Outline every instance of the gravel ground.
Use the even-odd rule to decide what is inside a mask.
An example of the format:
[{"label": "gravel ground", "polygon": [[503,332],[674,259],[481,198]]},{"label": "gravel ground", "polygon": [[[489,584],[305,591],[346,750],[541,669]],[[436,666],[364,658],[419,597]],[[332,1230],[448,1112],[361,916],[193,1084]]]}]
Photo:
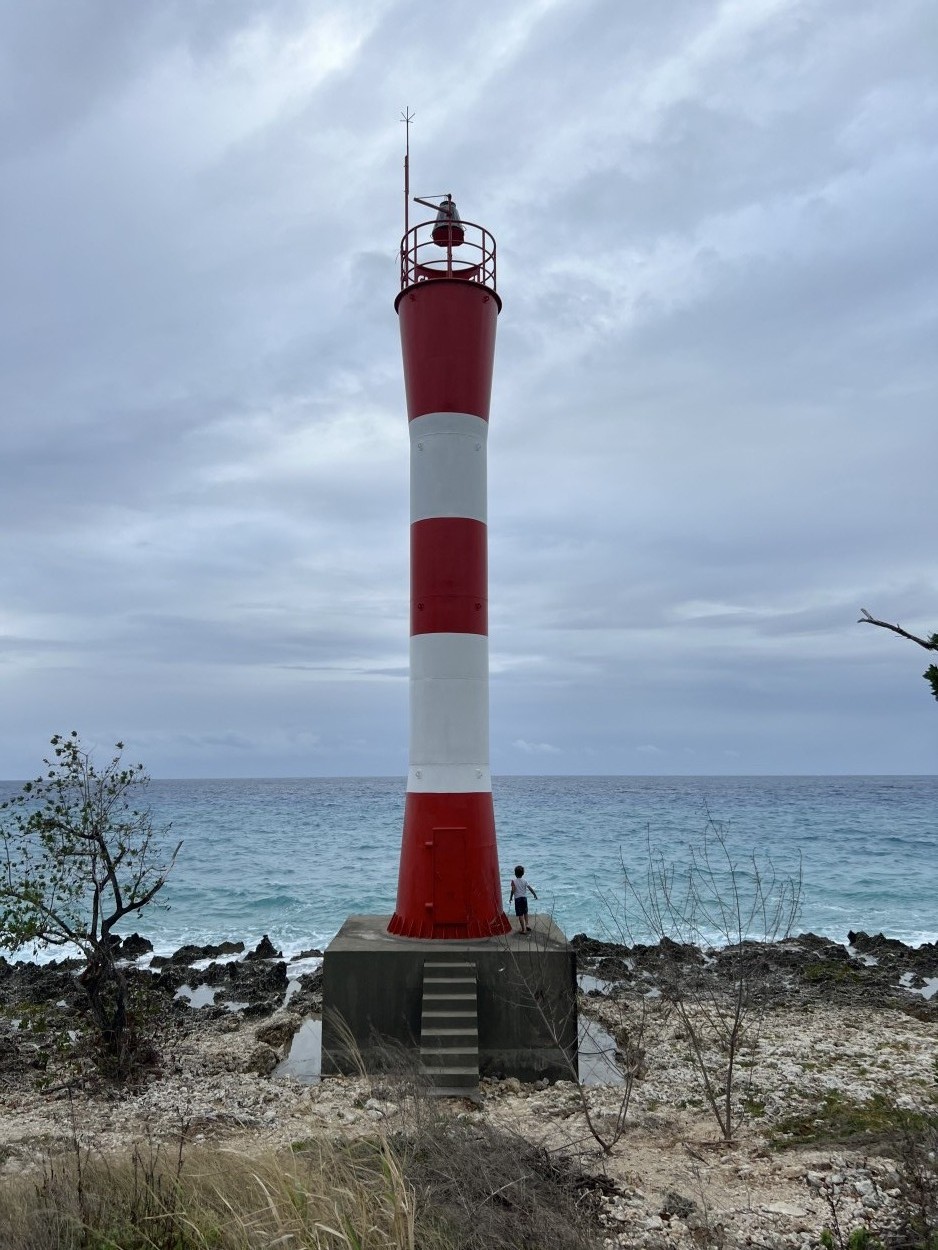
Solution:
[{"label": "gravel ground", "polygon": [[[816,1246],[834,1204],[843,1230],[866,1224],[889,1231],[897,1225],[900,1194],[895,1162],[876,1133],[779,1147],[778,1136],[793,1116],[807,1124],[826,1109],[877,1105],[877,1100],[934,1115],[938,1109],[936,1000],[924,997],[938,971],[933,952],[894,953],[894,965],[868,952],[860,943],[843,956],[808,938],[774,949],[748,1017],[759,1033],[738,1073],[736,1106],[746,1114],[733,1142],[725,1143],[706,1104],[678,1014],[658,992],[653,969],[658,956],[578,939],[580,967],[597,977],[598,989],[581,996],[580,1013],[601,1023],[635,1071],[622,1132],[615,1132],[627,1085],[524,1085],[514,1079],[482,1082],[480,1103],[435,1102],[433,1111],[523,1134],[529,1141],[576,1158],[583,1169],[605,1178],[604,1218],[608,1247],[762,1246],[804,1248]],[[198,1142],[251,1152],[285,1146],[321,1134],[361,1135],[411,1126],[421,1113],[408,1080],[336,1078],[309,1085],[277,1072],[299,1026],[319,1005],[316,971],[293,983],[287,1008],[282,1007],[290,972],[277,958],[256,959],[249,973],[208,972],[204,980],[222,985],[241,1008],[191,1007],[169,997],[183,984],[202,983],[190,965],[197,955],[176,964],[177,977],[166,982],[167,1006],[156,1033],[162,1064],[136,1087],[119,1091],[94,1081],[75,1081],[74,1056],[52,1049],[43,1020],[68,1016],[74,969],[25,972],[0,967],[0,1175],[17,1175],[36,1167],[46,1155],[80,1144],[98,1152],[117,1151],[141,1139]],[[612,1146],[602,1151],[589,1125]]]}]

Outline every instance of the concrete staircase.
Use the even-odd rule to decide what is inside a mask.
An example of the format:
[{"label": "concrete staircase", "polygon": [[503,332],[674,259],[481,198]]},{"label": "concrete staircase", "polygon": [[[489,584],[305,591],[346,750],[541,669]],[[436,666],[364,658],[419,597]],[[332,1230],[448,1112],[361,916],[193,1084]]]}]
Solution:
[{"label": "concrete staircase", "polygon": [[479,1100],[479,1077],[477,972],[475,964],[466,962],[424,962],[420,1050],[422,1067],[428,1079],[428,1095],[438,1097],[459,1097]]}]

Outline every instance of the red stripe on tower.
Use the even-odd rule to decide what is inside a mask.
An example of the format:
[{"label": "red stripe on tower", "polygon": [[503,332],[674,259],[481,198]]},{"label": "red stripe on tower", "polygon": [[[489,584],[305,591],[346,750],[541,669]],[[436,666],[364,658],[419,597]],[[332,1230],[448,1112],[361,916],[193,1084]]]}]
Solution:
[{"label": "red stripe on tower", "polygon": [[440,632],[487,634],[487,526],[474,518],[452,517],[434,517],[411,521],[411,635]]},{"label": "red stripe on tower", "polygon": [[406,231],[401,248],[401,290],[395,305],[399,316],[411,445],[411,579],[410,756],[396,909],[388,928],[391,933],[421,938],[475,938],[505,933],[511,928],[502,906],[488,750],[488,681],[486,447],[497,316],[501,306],[495,285],[495,243],[486,230],[460,220],[448,196],[435,219]]}]

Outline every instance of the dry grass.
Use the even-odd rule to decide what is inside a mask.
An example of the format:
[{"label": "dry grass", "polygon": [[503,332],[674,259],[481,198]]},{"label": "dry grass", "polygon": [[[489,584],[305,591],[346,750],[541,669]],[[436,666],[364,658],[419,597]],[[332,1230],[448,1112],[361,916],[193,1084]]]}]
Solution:
[{"label": "dry grass", "polygon": [[47,1161],[40,1179],[8,1181],[0,1191],[0,1244],[7,1250],[245,1250],[274,1247],[345,1250],[415,1250],[415,1201],[392,1150],[379,1141],[347,1146],[311,1142],[302,1152],[249,1156],[205,1149],[186,1155],[156,1147],[137,1147],[129,1157],[109,1158],[76,1152]]},{"label": "dry grass", "polygon": [[423,1113],[395,1135],[343,1142],[317,1138],[297,1144],[292,1151],[252,1155],[204,1147],[188,1151],[182,1138],[174,1150],[146,1142],[124,1156],[107,1157],[77,1148],[45,1161],[41,1174],[0,1184],[0,1246],[7,1250],[313,1250],[587,1250],[599,1244],[595,1216],[600,1199],[595,1187],[574,1168],[526,1144],[515,1134],[497,1133],[454,1117]]},{"label": "dry grass", "polygon": [[431,1241],[419,1245],[443,1245],[465,1250],[587,1250],[601,1244],[598,1216],[610,1184],[601,1177],[585,1175],[573,1161],[527,1143],[518,1132],[502,1132],[475,1122],[452,1118],[439,1121],[435,1130],[396,1136],[393,1143],[405,1177],[419,1200],[418,1231],[432,1233]]}]

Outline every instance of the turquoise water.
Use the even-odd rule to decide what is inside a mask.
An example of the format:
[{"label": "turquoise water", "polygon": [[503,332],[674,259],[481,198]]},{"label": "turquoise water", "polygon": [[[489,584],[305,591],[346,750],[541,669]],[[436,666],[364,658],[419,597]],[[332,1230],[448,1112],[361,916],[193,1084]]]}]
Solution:
[{"label": "turquoise water", "polygon": [[[619,937],[622,923],[622,865],[641,878],[649,847],[679,865],[701,841],[709,817],[719,824],[735,859],[754,853],[784,875],[803,872],[803,901],[798,927],[845,941],[848,930],[861,928],[916,943],[938,939],[938,777],[647,777],[507,777],[493,782],[501,871],[506,887],[512,865],[521,861],[539,893],[538,909],[551,912],[565,932]],[[171,838],[185,842],[164,894],[124,931],[138,928],[165,954],[185,942],[242,939],[253,944],[266,932],[287,954],[327,943],[350,912],[391,913],[395,903],[404,793],[403,779],[342,778],[338,779],[154,781],[148,797],[158,819],[172,824]],[[19,787],[2,783],[0,799]]]}]

